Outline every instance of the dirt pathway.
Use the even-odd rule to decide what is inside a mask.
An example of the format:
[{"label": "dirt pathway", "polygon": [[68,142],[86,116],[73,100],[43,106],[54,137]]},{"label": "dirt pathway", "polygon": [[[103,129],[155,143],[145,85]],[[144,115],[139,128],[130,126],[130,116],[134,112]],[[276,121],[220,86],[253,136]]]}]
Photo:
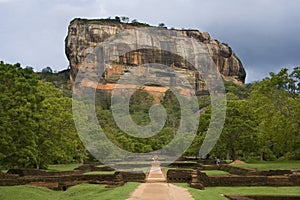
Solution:
[{"label": "dirt pathway", "polygon": [[167,183],[165,175],[162,172],[160,166],[159,168],[159,163],[157,163],[153,162],[148,176],[146,180],[146,183],[141,184],[131,195],[127,200],[194,200],[193,198],[185,188],[179,187],[172,184]]}]

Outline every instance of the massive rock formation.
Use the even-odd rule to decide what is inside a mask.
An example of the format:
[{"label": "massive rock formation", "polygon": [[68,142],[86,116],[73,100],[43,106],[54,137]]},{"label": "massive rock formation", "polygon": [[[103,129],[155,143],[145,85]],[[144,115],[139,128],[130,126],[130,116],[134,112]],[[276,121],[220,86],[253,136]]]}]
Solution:
[{"label": "massive rock formation", "polygon": [[[113,20],[106,20],[102,19],[98,20],[74,19],[70,24],[68,30],[68,35],[65,41],[65,51],[70,63],[71,71],[71,81],[74,81],[79,69],[83,68],[85,58],[86,58],[89,51],[86,50],[97,46],[111,37],[125,30],[136,29],[141,24],[131,24],[123,23]],[[105,72],[102,76],[102,78],[96,87],[101,90],[111,90],[120,77],[122,75],[134,69],[137,70],[139,66],[148,63],[159,63],[168,66],[178,72],[183,73],[189,76],[189,81],[199,94],[203,91],[207,89],[201,79],[201,75],[197,74],[191,64],[181,57],[162,50],[139,49],[134,51],[129,52],[124,55],[118,57],[114,63],[105,68]],[[244,83],[246,74],[241,62],[228,45],[211,39],[209,34],[205,32],[201,32],[197,30],[173,30],[187,37],[193,38],[206,47],[219,72],[221,73],[224,80],[228,81],[232,81],[238,84]],[[164,70],[155,72],[156,76],[161,77],[161,80],[166,79],[172,79],[172,77],[164,76]],[[148,89],[152,87],[153,88],[153,84],[149,83]],[[163,85],[163,81],[156,86]],[[168,88],[160,90],[165,91]],[[152,90],[160,91],[156,89]]]}]

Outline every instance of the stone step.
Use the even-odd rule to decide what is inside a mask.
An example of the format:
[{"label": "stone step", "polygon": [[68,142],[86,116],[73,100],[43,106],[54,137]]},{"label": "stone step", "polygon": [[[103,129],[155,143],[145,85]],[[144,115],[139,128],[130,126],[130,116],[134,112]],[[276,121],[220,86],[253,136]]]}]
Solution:
[{"label": "stone step", "polygon": [[166,183],[166,179],[164,178],[147,178],[146,181],[146,183],[164,183],[162,182]]},{"label": "stone step", "polygon": [[149,183],[165,183],[167,182],[165,177],[162,171],[161,170],[161,169],[158,162],[153,162],[152,165],[151,169],[150,167],[149,173],[146,179],[146,182]]}]

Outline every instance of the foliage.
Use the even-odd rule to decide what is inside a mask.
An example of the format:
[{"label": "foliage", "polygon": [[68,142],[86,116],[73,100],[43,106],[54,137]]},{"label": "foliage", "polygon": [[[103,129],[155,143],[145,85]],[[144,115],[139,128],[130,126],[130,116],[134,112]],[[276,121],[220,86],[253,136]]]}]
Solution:
[{"label": "foliage", "polygon": [[115,20],[119,22],[121,22],[121,18],[119,16],[115,16]]},{"label": "foliage", "polygon": [[251,89],[252,91],[253,84],[249,83],[244,85],[236,85],[235,83],[231,82],[224,81],[224,84],[226,93],[230,93],[229,92],[235,95],[240,99],[248,99],[250,95]]},{"label": "foliage", "polygon": [[81,21],[93,23],[101,23],[99,24],[108,23],[112,23],[116,24],[123,23],[135,26],[144,27],[150,27],[150,25],[146,23],[140,22],[136,19],[133,19],[130,24],[129,22],[129,18],[125,16],[120,17],[118,16],[113,17],[115,18],[107,17],[109,18],[95,19],[85,19],[77,18],[73,19],[70,23],[72,24],[74,22],[79,20]]},{"label": "foliage", "polygon": [[52,71],[51,67],[47,67],[43,69],[42,68],[42,73],[44,74],[51,73],[49,74],[53,73],[53,69]]},{"label": "foliage", "polygon": [[[68,72],[54,73],[50,67],[43,69],[41,73],[35,74],[31,68],[21,68],[19,64],[11,65],[0,62],[0,168],[25,167],[45,168],[50,164],[69,163],[81,161],[86,158],[87,153],[77,135],[73,119],[72,102],[66,93],[62,94],[68,81]],[[270,73],[270,76],[257,83],[240,86],[225,81],[227,96],[226,118],[222,134],[209,156],[225,159],[264,160],[273,160],[278,159],[285,160],[300,159],[300,101],[299,97],[300,87],[299,79],[300,75],[300,68],[296,67],[291,73],[285,68],[278,73]],[[106,135],[112,142],[121,148],[133,152],[150,152],[160,149],[170,142],[174,137],[180,124],[181,110],[180,105],[175,95],[170,91],[166,92],[161,102],[167,113],[167,119],[164,127],[154,136],[146,139],[129,136],[120,129],[115,122],[112,114],[110,98],[111,94],[101,91],[96,91],[96,109],[98,120]],[[197,133],[191,146],[186,150],[185,155],[197,156],[208,130],[211,119],[211,108],[209,95],[198,97],[200,118]],[[129,111],[132,119],[137,125],[144,126],[150,123],[149,111],[154,101],[152,95],[142,90],[137,90],[130,99]],[[95,146],[101,146],[101,156],[114,156],[107,149],[105,144],[101,141],[95,141]],[[97,134],[96,127],[90,127]],[[121,107],[125,105],[114,105]]]},{"label": "foliage", "polygon": [[73,22],[78,20],[92,23],[120,23],[119,17],[117,16],[115,16],[117,17],[112,19],[111,17],[99,19],[85,19],[77,18],[73,19],[70,23],[72,24]]},{"label": "foliage", "polygon": [[63,97],[61,90],[55,88],[52,84],[39,81],[38,76],[29,68],[22,69],[19,64],[13,65],[5,64],[1,61],[0,66],[0,132],[0,163],[2,168],[28,167],[45,168],[51,163],[66,163],[83,160],[84,154],[83,147],[76,133],[75,127],[72,119],[71,100],[70,98]]},{"label": "foliage", "polygon": [[[167,91],[167,94],[163,100],[162,104],[165,106],[166,111],[168,115],[167,117],[166,126],[158,133],[154,136],[146,139],[133,137],[126,134],[118,127],[113,119],[112,112],[110,109],[110,107],[105,99],[99,100],[101,98],[97,98],[97,104],[96,109],[99,122],[100,126],[104,128],[104,132],[106,133],[108,138],[115,144],[121,148],[131,152],[150,152],[154,150],[161,149],[165,145],[169,143],[176,133],[177,129],[178,121],[180,114],[179,104],[177,100],[173,94]],[[129,112],[131,115],[131,117],[136,124],[142,126],[148,125],[151,121],[148,113],[150,108],[153,104],[153,98],[150,94],[142,90],[138,90],[131,96],[130,101]],[[103,155],[106,152],[103,148]],[[97,97],[100,97],[100,93],[98,93]],[[113,105],[118,106],[123,107],[123,105]],[[100,106],[105,104],[105,107]]]},{"label": "foliage", "polygon": [[[225,82],[227,97],[226,118],[222,133],[218,141],[210,155],[212,158],[217,157],[224,159],[242,159],[246,160],[259,159],[299,159],[299,112],[299,68],[295,68],[289,75],[286,68],[277,74],[271,73],[271,77],[256,83],[242,86],[227,82]],[[100,119],[100,124],[104,126],[109,134],[110,139],[116,143],[120,147],[130,151],[141,152],[149,151],[159,149],[172,140],[177,131],[178,126],[180,122],[180,106],[176,97],[171,91],[167,91],[161,103],[164,107],[167,113],[167,120],[164,128],[154,137],[147,140],[134,138],[125,134],[114,124],[112,116],[109,109],[110,105],[107,102]],[[185,155],[192,156],[197,156],[201,145],[206,135],[210,121],[211,106],[210,105],[210,98],[204,96],[198,98],[200,113],[200,119],[197,134],[191,146],[186,150]],[[146,125],[150,122],[148,111],[152,104],[153,98],[144,91],[139,91],[132,96],[130,104],[130,113],[133,120],[140,125]]]},{"label": "foliage", "polygon": [[160,28],[164,28],[165,26],[165,24],[163,23],[159,23],[158,26]]},{"label": "foliage", "polygon": [[123,16],[122,15],[121,19],[123,23],[128,23],[129,21],[129,17]]},{"label": "foliage", "polygon": [[[242,159],[246,160],[257,159],[267,160],[280,159],[300,159],[300,115],[299,80],[300,74],[298,66],[290,74],[287,69],[282,69],[278,74],[270,73],[270,77],[256,83],[243,86],[238,86],[231,83],[225,82],[227,97],[227,115],[222,133],[216,145],[211,153],[210,157],[220,157],[224,159]],[[186,155],[196,155],[205,137],[210,120],[211,107],[209,106],[202,109],[206,112],[201,113],[198,131],[197,135],[193,143],[186,152]],[[199,101],[201,106],[203,101]]]},{"label": "foliage", "polygon": [[151,26],[149,24],[140,22],[136,19],[134,19],[131,21],[132,22],[128,24],[135,26],[147,27]]},{"label": "foliage", "polygon": [[72,95],[72,92],[69,84],[70,70],[68,69],[58,72],[53,72],[53,70],[49,67],[45,67],[47,68],[42,69],[42,71],[38,73],[40,80],[42,80],[44,82],[50,82],[56,87],[62,90],[64,96],[69,97],[73,96]]},{"label": "foliage", "polygon": [[271,78],[266,78],[260,82],[255,84],[252,92],[251,93],[251,101],[258,123],[257,131],[258,129],[259,149],[262,160],[279,158],[294,159],[300,159],[300,99],[299,86],[300,82],[299,80],[300,68],[296,67],[290,75],[287,68],[282,69],[278,74],[270,73]]},{"label": "foliage", "polygon": [[22,69],[18,63],[12,66],[1,62],[0,65],[0,134],[0,147],[1,145],[0,154],[1,165],[9,165],[7,166],[20,165],[27,168],[34,153],[34,148],[36,137],[35,130],[39,127],[35,122],[39,117],[38,112],[42,98],[40,95],[36,95],[38,92],[38,81],[37,77],[30,68]]},{"label": "foliage", "polygon": [[217,146],[222,150],[218,152],[219,157],[235,160],[239,157],[246,158],[254,152],[257,148],[256,140],[257,142],[255,126],[256,128],[256,122],[250,106],[248,101],[235,99],[230,99],[230,92],[227,95],[227,113],[225,122],[223,130],[219,140],[218,141]]}]

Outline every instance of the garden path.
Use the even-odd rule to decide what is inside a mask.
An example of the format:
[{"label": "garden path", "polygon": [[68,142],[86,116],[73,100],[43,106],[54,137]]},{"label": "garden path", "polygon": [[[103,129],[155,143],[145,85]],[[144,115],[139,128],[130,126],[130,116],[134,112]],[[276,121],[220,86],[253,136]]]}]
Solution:
[{"label": "garden path", "polygon": [[165,174],[162,171],[160,167],[159,162],[155,161],[154,163],[153,161],[148,175],[146,179],[146,183],[140,184],[127,200],[194,200],[193,198],[186,189],[169,183],[167,183]]}]

